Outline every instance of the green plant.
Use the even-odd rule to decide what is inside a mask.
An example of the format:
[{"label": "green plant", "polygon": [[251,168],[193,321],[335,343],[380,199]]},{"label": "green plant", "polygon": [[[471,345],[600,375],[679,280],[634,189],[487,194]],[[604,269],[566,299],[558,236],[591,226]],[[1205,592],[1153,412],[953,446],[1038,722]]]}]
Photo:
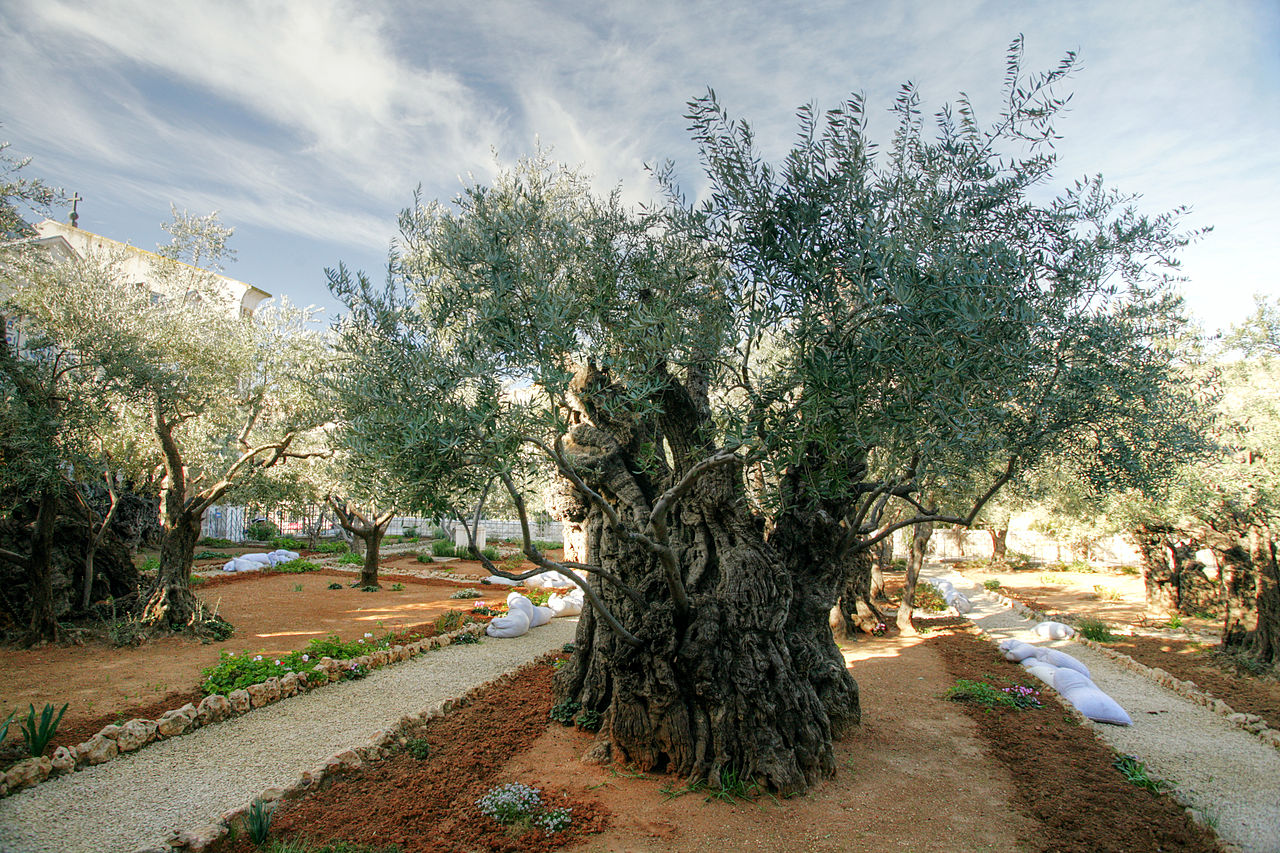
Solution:
[{"label": "green plant", "polygon": [[1001,707],[1020,709],[1039,708],[1042,704],[1039,700],[1039,693],[1035,689],[1021,685],[1016,685],[1000,689],[984,682],[965,679],[958,679],[945,695],[951,701],[974,703],[990,709]]},{"label": "green plant", "polygon": [[528,828],[537,827],[550,834],[561,831],[571,824],[571,808],[550,808],[543,803],[539,789],[520,783],[507,783],[493,788],[475,802],[481,812],[502,825]]},{"label": "green plant", "polygon": [[567,642],[562,647],[562,652],[567,654],[571,654],[575,651],[576,647],[573,642]]},{"label": "green plant", "polygon": [[586,731],[593,732],[598,732],[602,724],[602,716],[598,711],[592,710],[584,710],[577,716],[576,721],[578,727]]},{"label": "green plant", "polygon": [[931,584],[921,583],[916,586],[914,596],[914,606],[928,612],[941,612],[946,610],[948,605],[941,595]]},{"label": "green plant", "polygon": [[403,848],[394,844],[383,847],[375,847],[347,841],[334,841],[321,845],[304,838],[287,840],[275,839],[263,848],[263,853],[403,853]]},{"label": "green plant", "polygon": [[479,644],[481,641],[479,637],[474,634],[467,633],[469,634],[462,634],[454,639],[454,644]]},{"label": "green plant", "polygon": [[413,539],[417,538],[417,526],[405,526],[402,530],[403,537]]},{"label": "green plant", "polygon": [[530,590],[526,593],[526,597],[536,606],[545,606],[553,590],[542,588],[536,588]]},{"label": "green plant", "polygon": [[416,558],[419,563],[428,564],[432,563],[434,561],[432,555],[424,553],[419,553]]},{"label": "green plant", "polygon": [[582,707],[580,703],[574,700],[566,699],[562,699],[553,706],[549,713],[549,718],[556,721],[566,726],[572,726],[576,716]]},{"label": "green plant", "polygon": [[343,554],[338,560],[339,564],[356,565],[362,565],[364,561],[363,557],[350,551]]},{"label": "green plant", "polygon": [[334,582],[329,584],[327,588],[331,590],[339,590],[343,589],[343,585],[336,582]]},{"label": "green plant", "polygon": [[1096,598],[1103,601],[1120,601],[1122,597],[1119,592],[1104,585],[1094,585],[1093,589]]},{"label": "green plant", "polygon": [[991,591],[998,591],[1001,587],[1001,582],[996,579],[988,579],[983,582],[984,589]]},{"label": "green plant", "polygon": [[266,520],[256,520],[245,528],[245,534],[247,538],[257,541],[270,541],[279,536],[280,532],[278,526],[271,522]]},{"label": "green plant", "polygon": [[356,587],[361,591],[370,593],[379,591],[380,587],[377,585],[370,584],[366,585]]},{"label": "green plant", "polygon": [[145,573],[158,571],[160,567],[160,561],[158,557],[154,556],[147,556],[139,567],[139,572]]},{"label": "green plant", "polygon": [[456,610],[450,610],[437,617],[433,624],[438,631],[443,632],[454,630],[471,621],[473,621],[469,615]]},{"label": "green plant", "polygon": [[1148,773],[1144,764],[1134,755],[1117,755],[1112,763],[1129,782],[1154,794],[1159,794],[1173,786],[1165,781],[1152,778]]},{"label": "green plant", "polygon": [[499,550],[495,546],[490,546],[480,550],[480,553],[485,557],[491,561],[497,561],[501,559]]},{"label": "green plant", "polygon": [[16,712],[15,710],[7,717],[3,724],[0,724],[0,744],[2,744],[7,737],[10,725]]},{"label": "green plant", "polygon": [[1102,621],[1090,618],[1081,618],[1076,623],[1076,628],[1080,635],[1089,640],[1096,642],[1109,642],[1115,639],[1108,624]]},{"label": "green plant", "polygon": [[563,543],[554,541],[534,540],[530,542],[533,547],[540,551],[558,550],[564,548]]},{"label": "green plant", "polygon": [[113,647],[120,648],[140,645],[146,635],[146,629],[138,620],[128,617],[112,620],[107,627],[107,636]]},{"label": "green plant", "polygon": [[1183,625],[1183,621],[1180,615],[1174,614],[1169,619],[1167,624],[1169,629],[1174,630],[1180,629]]},{"label": "green plant", "polygon": [[392,584],[391,589],[393,591],[403,591],[405,588],[404,584],[398,582]]},{"label": "green plant", "polygon": [[294,584],[293,591],[298,592],[303,592],[303,584]]},{"label": "green plant", "polygon": [[56,714],[53,704],[45,704],[37,722],[34,704],[30,705],[26,722],[21,724],[21,730],[28,754],[35,758],[42,755],[56,733],[57,728],[63,715],[69,706],[67,702]]},{"label": "green plant", "polygon": [[230,554],[214,551],[205,550],[195,554],[193,559],[197,560],[216,559],[222,559],[226,560],[233,559]]},{"label": "green plant", "polygon": [[425,738],[419,737],[408,740],[406,747],[406,751],[414,757],[420,760],[426,759],[430,753],[430,746],[429,741]]},{"label": "green plant", "polygon": [[305,573],[319,570],[321,567],[317,564],[305,559],[300,558],[280,563],[271,568],[270,571],[276,573]]},{"label": "green plant", "polygon": [[304,543],[292,537],[285,536],[273,538],[270,543],[273,548],[278,549],[283,549],[291,551],[301,551],[304,547]]},{"label": "green plant", "polygon": [[451,599],[477,599],[481,597],[481,594],[473,588],[464,588],[453,593],[448,597]]},{"label": "green plant", "polygon": [[455,549],[453,543],[447,540],[434,541],[431,546],[432,555],[436,557],[452,557],[456,556]]},{"label": "green plant", "polygon": [[256,798],[248,808],[244,818],[244,823],[250,839],[256,844],[260,846],[266,842],[274,813],[274,806]]},{"label": "green plant", "polygon": [[1124,565],[1119,567],[1120,572],[1125,575],[1135,576],[1140,574],[1140,569],[1138,566],[1128,565]]},{"label": "green plant", "polygon": [[350,551],[350,546],[344,541],[336,541],[334,542],[318,543],[315,549],[318,553],[333,554],[342,554]]}]

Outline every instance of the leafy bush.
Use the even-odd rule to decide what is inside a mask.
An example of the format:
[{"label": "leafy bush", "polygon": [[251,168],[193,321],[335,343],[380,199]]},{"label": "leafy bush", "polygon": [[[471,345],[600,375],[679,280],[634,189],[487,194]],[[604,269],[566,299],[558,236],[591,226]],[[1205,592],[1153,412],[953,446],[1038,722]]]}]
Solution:
[{"label": "leafy bush", "polygon": [[368,584],[362,586],[356,587],[361,591],[370,593],[379,591],[380,587],[378,585]]},{"label": "leafy bush", "polygon": [[292,537],[283,536],[273,538],[270,543],[274,549],[283,549],[291,551],[301,551],[304,547],[304,543]]},{"label": "leafy bush", "polygon": [[344,541],[337,541],[333,542],[318,543],[315,550],[320,553],[331,554],[342,554],[347,553],[351,550],[349,544]]},{"label": "leafy bush", "polygon": [[402,536],[408,538],[413,539],[417,538],[417,526],[405,526],[402,530]]},{"label": "leafy bush", "polygon": [[508,783],[494,787],[476,802],[481,812],[502,825],[530,828],[537,827],[549,834],[561,831],[571,825],[571,808],[549,808],[543,803],[539,789],[520,783]]},{"label": "leafy bush", "polygon": [[277,525],[272,522],[265,520],[258,520],[253,522],[245,528],[245,534],[247,538],[258,541],[271,541],[280,535],[280,531]]},{"label": "leafy bush", "polygon": [[398,582],[392,584],[391,589],[393,591],[403,591],[405,588],[404,584]]},{"label": "leafy bush", "polygon": [[244,821],[246,829],[251,840],[256,844],[260,846],[266,842],[274,813],[274,807],[260,799],[255,799],[248,808]]},{"label": "leafy bush", "polygon": [[333,841],[322,845],[304,838],[286,840],[274,839],[263,849],[263,853],[403,853],[403,848],[394,844],[383,847],[375,847],[348,841]]},{"label": "leafy bush", "polygon": [[430,753],[430,745],[428,739],[419,737],[408,740],[406,747],[406,751],[414,757],[420,760],[426,759]]},{"label": "leafy bush", "polygon": [[343,585],[340,583],[334,582],[329,584],[327,588],[331,590],[339,590],[343,589]]},{"label": "leafy bush", "polygon": [[567,642],[562,647],[562,652],[567,654],[571,654],[575,651],[576,647],[573,642]]},{"label": "leafy bush", "polygon": [[437,526],[431,531],[429,538],[436,539],[450,539],[450,534],[446,532],[443,528]]},{"label": "leafy bush", "polygon": [[139,571],[143,573],[156,572],[160,569],[160,561],[158,557],[154,556],[147,556],[139,567]]},{"label": "leafy bush", "polygon": [[480,550],[480,553],[485,557],[491,561],[497,561],[501,559],[499,550],[495,546],[490,546]]},{"label": "leafy bush", "polygon": [[232,559],[232,555],[225,553],[214,551],[205,550],[195,554],[193,558],[194,560],[219,559],[228,560]]},{"label": "leafy bush", "polygon": [[534,606],[545,606],[550,596],[553,592],[552,590],[543,588],[536,588],[528,591],[526,595]]},{"label": "leafy bush", "polygon": [[462,600],[477,599],[481,597],[481,593],[472,588],[465,588],[451,593],[449,598]]},{"label": "leafy bush", "polygon": [[454,639],[454,644],[479,644],[481,641],[479,637],[474,634],[462,634]]},{"label": "leafy bush", "polygon": [[146,637],[146,629],[137,619],[127,618],[112,620],[107,627],[107,636],[114,648],[139,646]]},{"label": "leafy bush", "polygon": [[1140,574],[1140,569],[1138,566],[1128,565],[1124,565],[1119,567],[1120,574],[1135,576]]},{"label": "leafy bush", "polygon": [[322,567],[317,564],[302,558],[297,559],[278,564],[270,569],[271,572],[280,573],[305,573],[319,570]]},{"label": "leafy bush", "polygon": [[531,543],[534,547],[540,551],[558,550],[564,548],[563,543],[554,541],[534,540]]},{"label": "leafy bush", "polygon": [[574,700],[564,699],[556,703],[549,712],[549,718],[561,723],[566,726],[572,726],[576,716],[582,707],[580,703]]},{"label": "leafy bush", "polygon": [[598,732],[602,724],[602,717],[600,713],[594,710],[584,710],[577,716],[576,720],[578,727],[586,731],[593,732]]},{"label": "leafy bush", "polygon": [[453,543],[447,540],[434,541],[431,546],[432,555],[436,557],[452,557],[456,556],[455,549]]},{"label": "leafy bush", "polygon": [[433,624],[436,629],[441,632],[445,632],[454,630],[474,620],[469,615],[456,610],[449,610],[437,617]]},{"label": "leafy bush", "polygon": [[338,560],[339,564],[352,565],[362,565],[364,561],[363,557],[350,551],[343,554]]},{"label": "leafy bush", "polygon": [[415,559],[420,563],[429,564],[434,562],[432,555],[424,553],[419,553]]},{"label": "leafy bush", "polygon": [[1122,597],[1118,591],[1104,585],[1094,585],[1094,594],[1097,599],[1103,601],[1120,601]]},{"label": "leafy bush", "polygon": [[[202,690],[206,695],[216,693],[222,694],[292,672],[311,680],[325,679],[310,669],[323,657],[341,660],[357,657],[378,649],[387,649],[393,645],[391,634],[375,639],[371,633],[354,641],[344,641],[335,633],[322,638],[313,638],[304,650],[291,652],[279,656],[255,655],[222,652],[218,663],[203,670]],[[343,679],[360,677],[365,671],[349,670],[342,673]]]},{"label": "leafy bush", "polygon": [[927,583],[920,583],[915,587],[914,598],[914,606],[928,612],[941,612],[946,610],[948,605],[939,592],[931,585]]},{"label": "leafy bush", "polygon": [[983,582],[984,589],[991,591],[998,591],[1001,587],[1001,582],[996,579],[988,579]]},{"label": "leafy bush", "polygon": [[21,724],[22,735],[28,754],[33,757],[41,756],[55,735],[58,725],[69,706],[67,702],[56,714],[53,704],[45,704],[37,721],[34,704],[30,705],[26,721]]}]

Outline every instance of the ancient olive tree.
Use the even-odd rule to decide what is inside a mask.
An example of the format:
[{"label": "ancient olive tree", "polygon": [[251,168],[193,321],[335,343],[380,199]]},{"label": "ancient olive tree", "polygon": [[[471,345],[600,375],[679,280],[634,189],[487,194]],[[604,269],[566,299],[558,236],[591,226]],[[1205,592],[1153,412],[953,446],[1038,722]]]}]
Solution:
[{"label": "ancient olive tree", "polygon": [[56,263],[50,274],[18,282],[11,299],[26,324],[72,355],[86,383],[91,384],[119,434],[118,446],[132,448],[131,466],[140,473],[153,468],[161,472],[161,556],[158,577],[143,606],[144,620],[176,628],[203,622],[203,609],[190,588],[191,561],[204,512],[241,483],[286,460],[316,453],[299,438],[317,423],[318,413],[302,379],[320,358],[319,340],[305,329],[302,314],[286,305],[242,317],[214,277],[180,261],[155,258],[146,286],[131,280],[119,254],[94,253]]},{"label": "ancient olive tree", "polygon": [[[828,613],[859,557],[903,525],[969,521],[1016,470],[1056,443],[1095,439],[1124,444],[1105,427],[1131,394],[1166,366],[1146,345],[1145,305],[1165,284],[1147,271],[1181,243],[1173,217],[1143,218],[1097,181],[1080,183],[1046,206],[1031,201],[1030,190],[1047,179],[1054,158],[1040,150],[1061,101],[1051,91],[1070,66],[1024,81],[1014,48],[1004,115],[984,131],[962,101],[958,121],[943,113],[937,140],[926,140],[912,91],[898,102],[900,126],[886,158],[878,157],[858,98],[823,116],[803,109],[799,141],[778,168],[761,161],[747,126],[729,119],[711,95],[693,102],[690,114],[710,185],[704,203],[688,207],[673,189],[668,209],[636,213],[592,193],[582,177],[537,158],[461,194],[451,206],[420,203],[404,213],[389,273],[410,309],[393,317],[404,352],[433,342],[441,369],[466,379],[466,430],[442,432],[439,447],[465,446],[468,464],[497,477],[521,508],[512,447],[534,448],[570,483],[589,532],[588,562],[552,562],[525,539],[530,560],[583,582],[588,598],[573,659],[557,678],[558,697],[600,714],[615,759],[717,782],[732,772],[792,793],[835,771],[830,741],[859,720],[858,691],[831,636]],[[948,481],[982,478],[965,507],[946,500]],[[1005,149],[1032,146],[1022,158]]]}]

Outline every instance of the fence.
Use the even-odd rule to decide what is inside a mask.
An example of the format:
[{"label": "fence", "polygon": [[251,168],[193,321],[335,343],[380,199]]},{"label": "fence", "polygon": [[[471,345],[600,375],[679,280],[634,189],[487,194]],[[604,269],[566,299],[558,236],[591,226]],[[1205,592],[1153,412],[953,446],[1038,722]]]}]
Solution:
[{"label": "fence", "polygon": [[[281,534],[298,538],[309,536],[324,513],[324,523],[318,534],[323,537],[337,536],[340,532],[332,511],[318,505],[299,509],[265,509],[224,505],[211,507],[206,513],[202,522],[201,536],[239,542],[247,538],[246,531],[251,522],[262,520],[271,522],[280,530]],[[443,528],[451,539],[458,520],[402,516],[392,519],[387,528],[387,535],[406,535],[406,531],[412,530],[418,535],[428,535],[438,528]],[[518,539],[522,536],[520,522],[507,520],[482,520],[488,541],[499,539]],[[556,521],[530,522],[531,536],[536,540],[561,542],[563,535],[562,523]]]}]

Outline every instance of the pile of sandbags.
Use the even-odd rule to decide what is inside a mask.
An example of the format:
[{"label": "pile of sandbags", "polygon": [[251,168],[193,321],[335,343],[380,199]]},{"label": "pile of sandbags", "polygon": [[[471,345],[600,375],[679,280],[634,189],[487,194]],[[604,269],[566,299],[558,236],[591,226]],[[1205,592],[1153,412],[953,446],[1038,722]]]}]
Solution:
[{"label": "pile of sandbags", "polygon": [[512,592],[507,597],[508,611],[506,616],[493,618],[486,627],[486,634],[491,637],[504,638],[512,638],[521,636],[533,628],[547,624],[556,615],[551,607],[534,605],[529,598],[518,592]]},{"label": "pile of sandbags", "polygon": [[1033,628],[1033,632],[1039,637],[1056,640],[1061,639],[1067,639],[1075,635],[1075,629],[1069,625],[1057,621],[1047,620],[1039,623]]},{"label": "pile of sandbags", "polygon": [[1013,639],[1005,639],[998,644],[1006,659],[1020,664],[1041,681],[1051,686],[1069,703],[1091,720],[1119,725],[1132,725],[1132,720],[1122,707],[1092,682],[1088,668],[1074,657],[1058,650],[1038,647]]},{"label": "pile of sandbags", "polygon": [[970,601],[954,587],[952,583],[944,579],[927,577],[923,579],[934,587],[943,598],[947,605],[955,609],[958,614],[963,615],[968,613],[973,609]]},{"label": "pile of sandbags", "polygon": [[562,595],[558,593],[553,594],[548,598],[546,606],[551,609],[556,617],[562,617],[577,616],[581,614],[584,604],[584,593],[580,587],[575,586],[572,590]]},{"label": "pile of sandbags", "polygon": [[570,589],[576,587],[575,581],[557,572],[549,571],[534,575],[522,581],[515,581],[495,575],[490,575],[481,582],[494,585],[512,586],[522,584],[532,589],[544,588],[553,589]]},{"label": "pile of sandbags", "polygon": [[236,572],[261,570],[264,566],[271,566],[299,559],[299,553],[283,549],[279,549],[269,553],[252,553],[240,555],[224,565],[223,570]]}]

